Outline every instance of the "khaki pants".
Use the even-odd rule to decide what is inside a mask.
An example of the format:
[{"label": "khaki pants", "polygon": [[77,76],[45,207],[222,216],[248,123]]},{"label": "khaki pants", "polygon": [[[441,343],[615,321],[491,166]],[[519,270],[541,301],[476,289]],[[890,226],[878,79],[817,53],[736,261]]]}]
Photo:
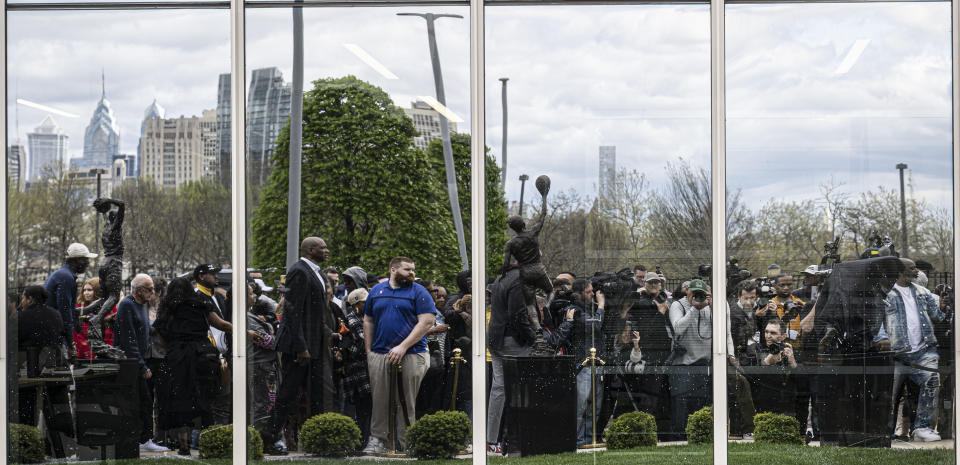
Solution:
[{"label": "khaki pants", "polygon": [[[390,448],[389,439],[389,403],[390,383],[396,383],[395,379],[389,379],[389,363],[386,354],[369,352],[367,356],[368,367],[373,404],[373,408],[370,427],[370,435],[383,441],[387,448]],[[425,352],[414,354],[406,354],[401,361],[401,375],[403,394],[406,406],[408,422],[403,421],[403,411],[399,402],[399,389],[396,408],[397,428],[397,437],[402,445],[404,443],[407,426],[416,420],[416,398],[422,381],[430,364],[429,354]]]}]

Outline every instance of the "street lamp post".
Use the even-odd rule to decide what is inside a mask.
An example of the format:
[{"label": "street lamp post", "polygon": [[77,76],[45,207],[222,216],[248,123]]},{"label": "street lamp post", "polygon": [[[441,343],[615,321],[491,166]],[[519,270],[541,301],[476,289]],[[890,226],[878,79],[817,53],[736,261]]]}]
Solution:
[{"label": "street lamp post", "polygon": [[907,164],[900,163],[895,166],[899,170],[900,182],[901,212],[902,256],[909,257],[907,237],[906,214],[904,179],[904,170],[908,168]]},{"label": "street lamp post", "polygon": [[[463,225],[457,191],[456,176],[447,118],[441,112],[439,116],[441,131],[441,139],[444,158],[449,200],[459,245],[459,250],[461,257],[463,270],[469,270],[469,260],[466,249]],[[445,96],[434,25],[435,19],[443,17],[464,18],[460,15],[424,13],[397,13],[398,16],[416,16],[424,18],[427,22],[428,42],[435,84],[437,99],[441,105],[446,106]]]},{"label": "street lamp post", "polygon": [[507,177],[507,136],[508,132],[507,125],[508,120],[507,99],[507,82],[509,78],[503,77],[498,79],[503,83],[501,87],[502,93],[502,135],[501,166],[501,186],[504,193],[506,189],[505,185]]},{"label": "street lamp post", "polygon": [[521,182],[521,189],[520,198],[519,213],[518,213],[521,218],[523,217],[523,211],[525,182],[529,179],[529,175],[523,174],[518,177]]},{"label": "street lamp post", "polygon": [[[96,195],[95,199],[99,199],[101,196],[101,176],[107,171],[102,168],[94,168],[89,170],[89,173],[96,176]],[[100,240],[98,236],[100,232],[100,215],[95,213],[95,222],[94,247],[93,252],[99,254]]]}]

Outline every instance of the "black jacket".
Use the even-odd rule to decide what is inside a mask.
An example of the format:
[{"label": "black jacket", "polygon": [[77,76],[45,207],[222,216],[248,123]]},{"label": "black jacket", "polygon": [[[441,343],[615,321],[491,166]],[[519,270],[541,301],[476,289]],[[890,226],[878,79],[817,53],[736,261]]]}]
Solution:
[{"label": "black jacket", "polygon": [[528,316],[522,289],[522,283],[519,277],[519,268],[514,268],[497,277],[492,289],[491,315],[487,333],[487,345],[490,350],[495,351],[503,347],[505,337],[512,337],[522,346],[531,346],[535,339],[535,332]]},{"label": "black jacket", "polygon": [[294,354],[308,349],[312,358],[318,359],[327,355],[330,335],[336,330],[332,312],[328,307],[324,288],[315,272],[301,259],[294,263],[287,271],[286,280],[287,291],[285,297],[282,319],[278,330],[276,352]]}]

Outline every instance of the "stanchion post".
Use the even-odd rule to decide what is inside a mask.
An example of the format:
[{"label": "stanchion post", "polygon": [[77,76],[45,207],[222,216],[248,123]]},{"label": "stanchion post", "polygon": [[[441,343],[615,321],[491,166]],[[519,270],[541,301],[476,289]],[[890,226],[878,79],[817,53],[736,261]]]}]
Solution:
[{"label": "stanchion post", "polygon": [[590,398],[592,409],[592,442],[578,447],[584,449],[588,449],[605,447],[605,443],[597,443],[597,434],[596,430],[597,426],[596,395],[596,364],[605,365],[604,361],[598,357],[596,348],[591,347],[589,351],[589,356],[581,363],[581,367],[586,366],[589,362],[590,366],[590,379],[591,383]]}]

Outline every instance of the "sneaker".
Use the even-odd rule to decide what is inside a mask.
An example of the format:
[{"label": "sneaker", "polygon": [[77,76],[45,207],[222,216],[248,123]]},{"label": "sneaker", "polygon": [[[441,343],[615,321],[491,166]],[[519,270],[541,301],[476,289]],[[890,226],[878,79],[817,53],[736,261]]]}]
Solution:
[{"label": "sneaker", "polygon": [[181,456],[191,456],[191,453],[189,447],[185,447],[187,448],[179,448],[177,453]]},{"label": "sneaker", "polygon": [[744,433],[742,439],[745,441],[752,441],[754,440],[753,433]]},{"label": "sneaker", "polygon": [[363,448],[362,453],[365,455],[377,455],[386,453],[387,451],[381,440],[375,437],[371,436],[366,446]]},{"label": "sneaker", "polygon": [[167,452],[171,450],[168,448],[157,444],[151,439],[149,439],[145,442],[139,445],[139,450],[142,452]]},{"label": "sneaker", "polygon": [[283,452],[287,452],[288,450],[283,440],[279,439],[274,443],[274,447],[283,451]]},{"label": "sneaker", "polygon": [[940,435],[935,432],[930,428],[917,428],[913,433],[913,437],[914,441],[925,442],[940,441],[941,439]]},{"label": "sneaker", "polygon": [[502,449],[499,444],[489,444],[488,442],[487,447],[487,451],[486,451],[488,456],[503,456],[504,454]]},{"label": "sneaker", "polygon": [[278,448],[277,445],[265,444],[263,449],[264,455],[279,456],[284,456],[288,454],[286,450]]}]

